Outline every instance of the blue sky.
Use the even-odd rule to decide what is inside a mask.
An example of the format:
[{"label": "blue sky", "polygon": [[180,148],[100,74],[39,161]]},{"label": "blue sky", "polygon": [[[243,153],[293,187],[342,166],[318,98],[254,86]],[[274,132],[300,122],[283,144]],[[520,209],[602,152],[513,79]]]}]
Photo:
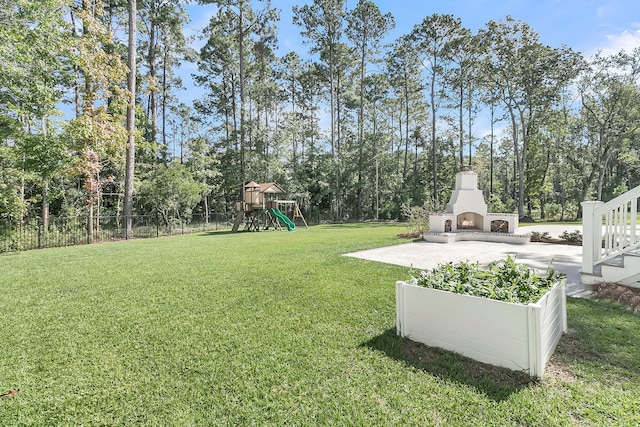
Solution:
[{"label": "blue sky", "polygon": [[[396,27],[386,39],[390,42],[409,31],[426,17],[434,13],[451,14],[461,19],[464,26],[475,32],[490,20],[499,20],[508,15],[529,23],[539,34],[543,43],[556,47],[565,44],[589,56],[598,49],[615,50],[626,48],[640,47],[640,2],[636,0],[434,0],[373,0],[383,13],[390,12],[396,20]],[[300,29],[292,24],[292,6],[311,3],[311,1],[291,0],[272,0],[272,6],[281,10],[281,20],[279,24],[279,42],[282,54],[292,50],[307,50],[302,44]],[[215,6],[211,5],[202,6],[192,5],[187,7],[193,21],[189,25],[189,31],[197,31],[206,25],[210,17],[215,12]],[[358,0],[346,0],[347,8],[353,10]],[[261,2],[256,2],[256,8],[261,6]]]},{"label": "blue sky", "polygon": [[[373,0],[383,13],[390,12],[396,20],[396,28],[386,37],[385,42],[391,42],[410,31],[427,16],[435,13],[450,14],[460,18],[464,26],[475,32],[491,20],[499,20],[509,15],[516,19],[527,22],[540,36],[540,41],[553,47],[566,45],[588,57],[600,49],[608,53],[617,52],[622,49],[630,50],[640,46],[640,0],[445,0]],[[312,0],[272,0],[272,6],[281,10],[281,20],[278,24],[279,44],[279,56],[294,50],[304,56],[308,48],[302,43],[300,28],[292,24],[292,6],[310,4]],[[187,32],[196,35],[208,22],[215,9],[213,5],[200,6],[193,4],[186,7],[191,17]],[[184,64],[185,82],[191,92],[189,72],[195,72],[194,64]],[[358,0],[346,0],[347,9],[352,10],[356,5]],[[185,98],[192,98],[195,93],[185,93]],[[256,8],[262,7],[260,2],[256,2]]]},{"label": "blue sky", "polygon": [[[440,0],[373,0],[383,13],[391,12],[397,25],[384,41],[388,43],[409,32],[426,17],[435,13],[450,14],[460,18],[464,26],[475,32],[491,20],[500,20],[509,15],[516,19],[527,22],[539,34],[541,42],[552,47],[568,46],[588,57],[601,49],[606,53],[614,53],[623,49],[629,51],[640,46],[640,0]],[[291,51],[295,51],[305,57],[308,47],[304,46],[299,27],[292,24],[292,6],[310,4],[313,0],[272,0],[272,6],[281,10],[281,20],[278,24],[279,49],[277,53],[282,56]],[[196,34],[206,25],[216,9],[213,5],[200,6],[193,4],[186,7],[192,19],[187,28],[187,33]],[[187,89],[177,96],[186,104],[200,96],[200,89],[193,86],[190,74],[196,72],[195,64],[184,64],[181,72]],[[348,10],[356,6],[358,0],[346,0]],[[257,10],[262,7],[262,3],[255,1]],[[481,117],[478,126],[483,127]]]},{"label": "blue sky", "polygon": [[[640,47],[640,2],[636,0],[610,0],[606,1],[582,0],[461,0],[376,0],[375,2],[382,12],[390,12],[396,20],[396,27],[389,37],[390,41],[411,31],[412,27],[421,22],[425,17],[435,13],[452,15],[461,18],[463,25],[475,32],[491,20],[499,20],[508,15],[529,23],[540,35],[543,43],[556,47],[565,44],[581,52],[590,54],[599,48],[611,48],[617,45],[634,44]],[[282,9],[281,40],[283,46],[300,39],[299,32],[289,24],[291,20],[291,7],[298,2],[290,0],[274,0],[274,6]],[[355,7],[357,0],[347,0],[348,10]],[[293,37],[289,36],[289,31],[294,32]]]}]

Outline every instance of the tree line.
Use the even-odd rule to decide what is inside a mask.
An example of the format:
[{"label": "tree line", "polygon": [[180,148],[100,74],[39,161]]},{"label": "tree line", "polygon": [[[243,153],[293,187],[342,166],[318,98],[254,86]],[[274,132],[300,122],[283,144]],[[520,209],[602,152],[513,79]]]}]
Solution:
[{"label": "tree line", "polygon": [[[383,43],[396,22],[370,0],[361,0],[350,10],[344,0],[315,0],[293,8],[293,19],[307,50],[277,55],[280,12],[267,1],[231,0],[200,0],[215,12],[196,40],[185,35],[189,17],[181,0],[0,0],[0,219],[18,222],[39,216],[46,225],[50,215],[123,216],[154,214],[167,220],[202,213],[231,213],[245,181],[278,182],[306,212],[331,220],[396,219],[411,205],[440,209],[448,199],[457,170],[470,164],[477,173],[490,210],[554,219],[579,218],[581,200],[607,200],[640,184],[640,49],[586,57],[566,46],[548,47],[528,24],[508,17],[488,23],[474,34],[455,16],[432,14],[390,44]],[[183,84],[178,69],[185,61],[197,65],[193,77],[203,95],[188,105],[179,99]]]}]

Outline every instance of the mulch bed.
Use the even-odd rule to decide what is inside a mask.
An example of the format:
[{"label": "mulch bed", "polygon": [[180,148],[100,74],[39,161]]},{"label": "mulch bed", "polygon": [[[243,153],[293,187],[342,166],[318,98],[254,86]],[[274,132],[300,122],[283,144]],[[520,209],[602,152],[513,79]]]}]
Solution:
[{"label": "mulch bed", "polygon": [[607,282],[605,282],[594,285],[593,291],[594,290],[593,298],[598,299],[606,299],[615,301],[628,307],[632,310],[634,314],[640,314],[640,288],[634,288]]},{"label": "mulch bed", "polygon": [[416,232],[403,233],[397,234],[396,237],[399,238],[412,239],[421,238],[423,237],[423,233],[419,231],[414,231]]},{"label": "mulch bed", "polygon": [[537,240],[532,240],[532,242],[537,242],[559,244],[569,245],[576,246],[582,246],[582,242],[580,241],[571,241],[555,238],[541,238]]}]

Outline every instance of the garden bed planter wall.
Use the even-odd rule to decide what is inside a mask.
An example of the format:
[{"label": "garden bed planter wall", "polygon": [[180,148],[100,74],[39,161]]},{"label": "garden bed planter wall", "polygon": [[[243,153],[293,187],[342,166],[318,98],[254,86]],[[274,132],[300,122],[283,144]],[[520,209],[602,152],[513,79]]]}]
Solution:
[{"label": "garden bed planter wall", "polygon": [[555,349],[563,333],[567,331],[566,312],[566,294],[564,282],[559,283],[537,302],[527,305],[505,302],[422,287],[399,280],[396,284],[396,327],[399,335],[424,344],[452,351],[481,362],[525,372],[534,377],[542,378],[545,366]]}]

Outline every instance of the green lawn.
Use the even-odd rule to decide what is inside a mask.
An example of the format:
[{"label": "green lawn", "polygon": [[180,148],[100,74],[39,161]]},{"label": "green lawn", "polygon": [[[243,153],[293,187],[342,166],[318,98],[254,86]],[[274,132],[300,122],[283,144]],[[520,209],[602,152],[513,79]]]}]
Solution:
[{"label": "green lawn", "polygon": [[401,225],[355,225],[319,225],[294,232],[214,233],[34,251],[0,255],[0,393],[19,387],[18,396],[0,399],[0,425],[148,425],[152,426],[227,425],[396,425],[623,426],[640,425],[640,318],[614,303],[570,299],[568,307],[569,334],[562,338],[543,381],[535,382],[518,373],[483,365],[450,353],[427,348],[395,335],[395,281],[409,278],[408,269],[339,256],[346,252],[399,243],[394,234],[407,230]]}]

